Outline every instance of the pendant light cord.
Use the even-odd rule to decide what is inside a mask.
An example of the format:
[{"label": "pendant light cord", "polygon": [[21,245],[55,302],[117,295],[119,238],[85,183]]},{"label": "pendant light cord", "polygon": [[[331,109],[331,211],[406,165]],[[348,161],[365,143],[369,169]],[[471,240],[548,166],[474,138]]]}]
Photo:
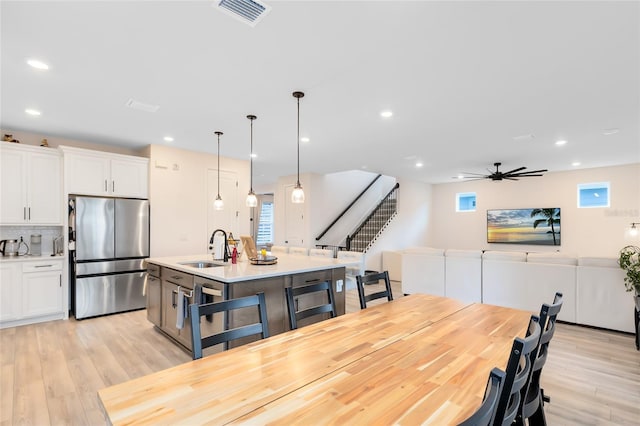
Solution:
[{"label": "pendant light cord", "polygon": [[297,186],[300,186],[299,174],[300,164],[300,135],[299,137],[300,129],[300,109],[299,107],[300,97],[297,97]]},{"label": "pendant light cord", "polygon": [[253,116],[249,116],[251,124],[250,129],[250,182],[250,193],[253,193],[253,187],[252,183],[253,173],[253,164],[252,166],[253,160],[253,120],[257,117]]}]

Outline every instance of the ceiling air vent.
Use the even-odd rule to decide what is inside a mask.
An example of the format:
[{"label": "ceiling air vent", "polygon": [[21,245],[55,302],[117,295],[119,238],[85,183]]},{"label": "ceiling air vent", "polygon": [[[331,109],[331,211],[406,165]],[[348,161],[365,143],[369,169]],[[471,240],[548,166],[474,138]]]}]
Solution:
[{"label": "ceiling air vent", "polygon": [[141,102],[134,99],[129,99],[126,103],[125,105],[130,108],[135,109],[142,111],[154,113],[159,109],[159,105],[154,105]]},{"label": "ceiling air vent", "polygon": [[216,3],[218,9],[253,27],[270,11],[271,7],[261,2],[254,0],[218,0]]}]

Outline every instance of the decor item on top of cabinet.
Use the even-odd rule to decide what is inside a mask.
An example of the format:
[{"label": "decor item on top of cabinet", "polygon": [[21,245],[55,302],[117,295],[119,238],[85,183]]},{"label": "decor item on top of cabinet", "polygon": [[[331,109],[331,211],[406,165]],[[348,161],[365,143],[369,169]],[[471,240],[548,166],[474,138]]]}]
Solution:
[{"label": "decor item on top of cabinet", "polygon": [[45,138],[44,137],[41,141],[40,146],[45,147],[49,147],[48,140]]},{"label": "decor item on top of cabinet", "polygon": [[251,121],[250,142],[250,190],[247,196],[246,201],[246,207],[257,207],[257,198],[252,186],[253,178],[253,121],[258,118],[254,115],[247,115],[247,118]]},{"label": "decor item on top of cabinet", "polygon": [[532,209],[505,209],[487,210],[487,243],[503,243],[537,245],[550,245],[557,246],[561,245],[560,230],[560,226],[561,208],[536,208]]},{"label": "decor item on top of cabinet", "polygon": [[213,132],[217,135],[217,160],[218,164],[217,171],[217,195],[214,201],[214,210],[221,210],[225,207],[222,199],[220,195],[220,137],[224,132],[218,131]]},{"label": "decor item on top of cabinet", "polygon": [[16,143],[20,143],[18,140],[14,139],[12,134],[4,134],[3,137],[3,141]]},{"label": "decor item on top of cabinet", "polygon": [[291,199],[292,203],[304,203],[304,192],[302,186],[300,182],[299,172],[300,166],[300,125],[300,98],[304,97],[304,93],[299,91],[294,91],[293,95],[297,100],[297,181],[293,191],[292,190]]},{"label": "decor item on top of cabinet", "polygon": [[509,180],[520,180],[517,178],[526,177],[531,177],[544,176],[540,174],[549,171],[545,169],[525,171],[526,167],[521,167],[505,172],[499,171],[499,167],[503,163],[495,162],[494,165],[497,169],[493,172],[487,168],[488,174],[484,174],[464,172],[464,173],[472,176],[466,176],[456,177],[459,179],[473,180],[490,179],[494,181]]}]

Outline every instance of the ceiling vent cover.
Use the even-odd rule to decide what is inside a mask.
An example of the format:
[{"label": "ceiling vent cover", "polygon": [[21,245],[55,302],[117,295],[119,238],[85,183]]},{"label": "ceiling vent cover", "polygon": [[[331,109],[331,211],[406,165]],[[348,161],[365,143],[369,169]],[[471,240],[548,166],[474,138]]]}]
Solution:
[{"label": "ceiling vent cover", "polygon": [[270,11],[271,7],[261,2],[254,0],[220,0],[216,2],[218,9],[253,27]]}]

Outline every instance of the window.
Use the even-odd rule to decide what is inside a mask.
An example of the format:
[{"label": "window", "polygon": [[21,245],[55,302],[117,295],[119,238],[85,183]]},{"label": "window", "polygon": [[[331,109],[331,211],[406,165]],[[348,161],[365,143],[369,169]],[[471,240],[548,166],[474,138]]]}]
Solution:
[{"label": "window", "polygon": [[273,242],[273,201],[263,201],[261,204],[261,209],[258,224],[258,229],[256,241],[256,246],[260,247],[268,243]]},{"label": "window", "polygon": [[578,184],[577,188],[578,192],[577,196],[578,200],[578,208],[587,208],[610,207],[610,193],[609,182],[601,182],[599,183]]},{"label": "window", "polygon": [[476,193],[456,193],[456,212],[463,212],[476,211]]}]

